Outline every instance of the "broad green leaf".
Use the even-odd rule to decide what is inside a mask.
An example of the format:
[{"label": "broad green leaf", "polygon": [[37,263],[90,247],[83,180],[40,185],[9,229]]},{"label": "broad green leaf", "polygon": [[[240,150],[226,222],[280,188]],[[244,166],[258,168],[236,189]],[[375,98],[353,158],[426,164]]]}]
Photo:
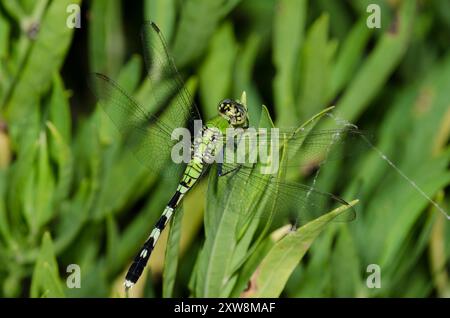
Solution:
[{"label": "broad green leaf", "polygon": [[290,290],[293,297],[328,297],[332,295],[330,292],[333,285],[332,278],[332,271],[328,270],[332,255],[331,255],[336,232],[336,225],[329,224],[323,231],[320,236],[316,237],[314,242],[308,251],[308,262],[300,262],[299,266],[294,270],[286,284],[286,289]]},{"label": "broad green leaf", "polygon": [[239,272],[237,282],[235,283],[233,291],[230,293],[230,297],[244,296],[251,287],[249,283],[251,277],[255,270],[273,246],[278,241],[291,230],[292,226],[288,224],[274,231],[259,244],[242,267]]},{"label": "broad green leaf", "polygon": [[[247,191],[243,191],[242,184],[245,180],[239,179],[232,179],[228,180],[217,176],[217,172],[214,167],[210,173],[205,220],[206,240],[197,265],[197,278],[195,294],[200,297],[226,297],[231,293],[238,278],[235,274],[236,270],[243,264],[260,242],[267,231],[274,212],[275,201],[269,202],[269,196],[265,196],[262,188],[251,188]],[[268,127],[274,127],[266,108],[264,107],[259,126]],[[253,238],[257,242],[252,242]],[[255,244],[252,248],[251,243]]]},{"label": "broad green leaf", "polygon": [[330,221],[358,202],[358,200],[354,200],[347,206],[342,206],[324,215],[317,219],[306,224],[294,232],[288,234],[275,244],[263,260],[260,265],[255,271],[251,281],[251,292],[245,295],[249,297],[278,297],[281,293],[290,275],[311,245],[315,239]]}]

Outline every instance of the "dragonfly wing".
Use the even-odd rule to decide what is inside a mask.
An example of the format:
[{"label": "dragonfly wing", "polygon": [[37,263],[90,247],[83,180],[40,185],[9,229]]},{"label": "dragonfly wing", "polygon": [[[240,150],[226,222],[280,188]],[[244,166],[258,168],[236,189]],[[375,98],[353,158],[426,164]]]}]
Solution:
[{"label": "dragonfly wing", "polygon": [[105,75],[94,73],[91,77],[91,84],[94,92],[98,99],[100,104],[105,112],[118,129],[123,138],[123,144],[134,153],[138,160],[152,171],[158,173],[167,164],[170,157],[172,147],[177,141],[171,140],[171,127],[151,114],[141,105],[130,96],[116,83]]},{"label": "dragonfly wing", "polygon": [[147,22],[143,25],[141,34],[144,50],[144,56],[147,72],[147,79],[152,87],[160,86],[161,89],[155,90],[152,96],[156,100],[156,104],[161,105],[165,105],[168,99],[175,98],[172,102],[176,104],[176,107],[172,107],[164,111],[163,117],[175,127],[188,127],[192,132],[194,120],[200,120],[201,116],[190,93],[185,87],[172,57],[169,52],[167,44],[159,28],[152,22]]},{"label": "dragonfly wing", "polygon": [[[336,160],[344,156],[348,156],[356,153],[362,148],[368,148],[362,137],[367,135],[364,132],[353,127],[347,126],[340,128],[324,130],[306,129],[301,130],[291,129],[267,129],[250,130],[230,141],[230,136],[223,136],[224,151],[223,149],[224,161],[241,163],[245,162],[254,163],[258,162],[263,163],[272,162],[280,158],[283,144],[287,146],[288,160],[279,166],[289,166],[318,165],[327,160]],[[341,147],[351,148],[344,153],[337,151]],[[238,156],[242,157],[239,161]]]},{"label": "dragonfly wing", "polygon": [[[183,82],[168,51],[167,45],[158,27],[153,23],[144,23],[142,30],[142,36],[144,48],[144,57],[147,68],[147,78],[150,88],[148,96],[144,96],[143,100],[149,99],[149,104],[162,108],[153,115],[137,102],[112,80],[102,74],[94,74],[91,81],[94,90],[103,108],[125,138],[124,144],[134,152],[138,160],[153,171],[159,172],[161,168],[167,164],[174,145],[180,142],[176,140],[172,140],[171,136],[175,128],[188,128],[190,136],[184,136],[184,142],[178,149],[183,149],[182,154],[184,164],[190,155],[190,145],[188,141],[192,141],[194,120],[200,119],[199,113],[188,90],[184,87]],[[185,165],[180,165],[180,171]],[[178,164],[181,157],[178,155]]]},{"label": "dragonfly wing", "polygon": [[[274,212],[278,216],[284,216],[297,219],[298,224],[303,224],[315,219],[328,212],[340,205],[349,205],[347,201],[331,193],[323,192],[316,189],[310,186],[295,182],[290,182],[280,181],[275,175],[263,175],[256,172],[256,169],[243,165],[237,168],[235,164],[228,164],[224,163],[222,168],[228,171],[234,171],[224,176],[242,188],[243,198],[247,198],[255,193],[262,193],[264,202],[275,204],[275,210],[267,210],[256,217],[275,219]],[[335,221],[346,222],[353,220],[357,216],[353,207],[349,207],[347,211],[339,216]],[[248,207],[239,213],[244,214],[249,212]]]}]

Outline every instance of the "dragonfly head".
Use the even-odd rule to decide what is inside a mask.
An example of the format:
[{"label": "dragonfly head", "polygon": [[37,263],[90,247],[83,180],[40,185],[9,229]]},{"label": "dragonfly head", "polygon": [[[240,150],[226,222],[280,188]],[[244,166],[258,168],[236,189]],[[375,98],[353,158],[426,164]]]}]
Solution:
[{"label": "dragonfly head", "polygon": [[230,99],[225,99],[219,104],[218,109],[220,115],[227,120],[230,125],[235,128],[241,127],[242,128],[248,128],[248,116],[246,107],[238,102]]}]

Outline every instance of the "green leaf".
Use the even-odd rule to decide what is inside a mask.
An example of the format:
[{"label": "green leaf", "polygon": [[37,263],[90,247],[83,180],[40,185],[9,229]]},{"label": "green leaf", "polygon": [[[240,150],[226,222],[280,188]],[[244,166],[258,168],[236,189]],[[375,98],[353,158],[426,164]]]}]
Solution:
[{"label": "green leaf", "polygon": [[295,106],[296,94],[294,89],[296,65],[300,50],[303,44],[304,31],[306,22],[306,17],[307,5],[306,1],[299,1],[281,0],[277,2],[274,20],[273,43],[273,60],[276,70],[276,74],[273,84],[273,90],[277,115],[277,122],[279,126],[285,127],[296,126],[298,123],[298,112]]},{"label": "green leaf", "polygon": [[118,266],[128,266],[130,260],[139,249],[153,228],[155,223],[159,217],[170,198],[171,193],[166,189],[176,189],[176,182],[173,178],[169,178],[165,174],[159,185],[144,206],[128,225],[124,231],[116,248],[117,250],[117,259]]},{"label": "green leaf", "polygon": [[336,1],[318,0],[321,12],[326,12],[330,13],[330,30],[333,36],[337,36],[340,39],[344,37],[349,31],[352,18],[351,14],[348,9],[346,3],[341,1]]},{"label": "green leaf", "polygon": [[180,19],[175,38],[173,49],[173,53],[177,66],[182,68],[200,56],[206,48],[210,39],[222,18],[226,16],[241,0],[213,0],[209,1],[199,0],[189,0],[184,2],[181,11]]},{"label": "green leaf", "polygon": [[201,67],[199,73],[200,94],[203,107],[205,114],[205,118],[212,118],[217,115],[217,106],[222,100],[228,96],[231,90],[233,71],[233,66],[235,61],[237,50],[237,45],[234,37],[232,25],[229,23],[225,23],[216,32],[211,41],[208,54]]},{"label": "green leaf", "polygon": [[315,21],[308,31],[301,56],[301,61],[300,66],[301,70],[298,103],[299,111],[303,120],[310,117],[322,109],[325,101],[325,97],[329,89],[331,69],[330,65],[333,57],[336,46],[336,42],[328,41],[328,36],[329,16],[325,13]]},{"label": "green leaf", "polygon": [[361,18],[352,28],[342,44],[335,62],[332,66],[330,85],[328,93],[328,100],[333,100],[336,96],[352,78],[356,70],[358,65],[363,58],[364,50],[372,32],[367,26],[365,18]]},{"label": "green leaf", "polygon": [[416,1],[407,1],[402,3],[401,7],[398,12],[395,24],[397,26],[395,30],[386,30],[377,43],[374,49],[367,58],[365,62],[354,76],[343,96],[339,104],[339,111],[346,120],[353,121],[361,114],[371,101],[382,88],[390,75],[401,60],[408,46],[411,33],[410,31],[413,24],[416,5]]},{"label": "green leaf", "polygon": [[24,206],[24,215],[30,229],[30,233],[32,237],[37,234],[41,227],[45,224],[52,218],[54,214],[52,197],[55,186],[55,181],[50,167],[48,151],[49,153],[47,135],[42,131],[37,142],[37,161],[34,166],[29,177],[26,181],[24,195],[25,199]]},{"label": "green leaf", "polygon": [[55,160],[57,164],[58,168],[57,179],[55,190],[53,198],[55,204],[59,204],[64,198],[66,198],[69,192],[73,174],[73,160],[71,151],[70,146],[66,143],[61,135],[55,126],[51,122],[47,122],[47,126],[49,130],[50,134],[50,148],[52,156]]},{"label": "green leaf", "polygon": [[12,237],[10,230],[10,226],[5,201],[6,203],[6,188],[7,180],[6,176],[7,176],[6,172],[0,169],[0,235],[8,247],[11,243]]},{"label": "green leaf", "polygon": [[6,132],[2,129],[0,127],[0,171],[6,170],[6,169],[10,164],[12,157],[12,151],[10,142],[10,138]]},{"label": "green leaf", "polygon": [[180,246],[181,231],[182,227],[183,212],[183,208],[179,208],[176,212],[173,217],[169,230],[169,234],[166,247],[165,260],[163,275],[163,290],[162,294],[164,298],[168,298],[173,297],[175,281],[178,267],[178,263]]},{"label": "green leaf", "polygon": [[249,282],[252,275],[258,266],[273,246],[278,241],[291,230],[292,226],[289,224],[278,229],[273,232],[267,237],[257,246],[253,245],[255,247],[256,247],[248,258],[245,263],[239,271],[237,280],[231,293],[230,292],[230,297],[243,297],[248,292],[245,290],[251,288]]},{"label": "green leaf", "polygon": [[294,269],[300,261],[315,239],[330,221],[358,202],[358,200],[354,200],[347,206],[342,206],[326,214],[315,220],[308,223],[297,230],[287,235],[275,244],[263,260],[257,270],[256,270],[252,279],[252,288],[254,292],[249,296],[254,297],[279,297],[289,277]]},{"label": "green leaf", "polygon": [[144,0],[144,21],[151,21],[155,22],[162,31],[167,42],[170,43],[172,36],[174,28],[176,15],[176,2],[173,0]]},{"label": "green leaf", "polygon": [[49,233],[47,231],[43,237],[40,252],[34,268],[31,286],[30,295],[32,297],[64,297],[64,291],[58,273],[58,265],[55,257],[52,240]]},{"label": "green leaf", "polygon": [[[10,34],[11,30],[10,25],[7,20],[3,13],[4,12],[0,12],[0,60],[3,60],[7,58],[9,54],[9,50]],[[2,72],[1,80],[0,81],[4,81],[6,79],[2,78],[7,75],[3,73],[3,67],[0,69]]]},{"label": "green leaf", "polygon": [[118,73],[123,62],[125,41],[123,31],[121,15],[121,3],[117,1],[99,0],[91,2],[89,33],[89,47],[90,69],[95,72],[106,74],[113,77]]},{"label": "green leaf", "polygon": [[107,264],[111,267],[115,266],[112,264],[116,264],[118,260],[117,257],[117,248],[119,240],[119,230],[117,224],[117,223],[114,218],[111,214],[110,214],[106,216],[107,243],[106,248],[107,252],[106,253]]},{"label": "green leaf", "polygon": [[9,98],[6,105],[7,117],[12,123],[17,124],[28,118],[30,114],[36,106],[36,102],[41,95],[49,89],[54,73],[61,67],[72,37],[73,29],[66,27],[66,14],[60,14],[66,10],[69,4],[79,3],[79,0],[63,0],[59,1],[52,1],[46,11],[36,39],[29,49],[29,56],[27,56],[26,63],[22,65],[20,74],[16,74],[18,79]]},{"label": "green leaf", "polygon": [[93,203],[96,194],[93,182],[89,180],[84,179],[79,182],[78,188],[71,199],[70,204],[65,204],[61,205],[60,217],[60,221],[56,227],[55,232],[56,232],[55,249],[58,253],[64,250],[75,240],[76,236],[80,231],[88,218],[89,213]]},{"label": "green leaf", "polygon": [[351,297],[356,295],[360,284],[362,284],[362,279],[359,274],[360,265],[355,244],[347,226],[342,226],[338,232],[337,241],[335,247],[333,248],[330,268],[332,273],[331,285],[333,289],[333,296],[340,297]]},{"label": "green leaf", "polygon": [[70,143],[71,139],[71,116],[67,93],[65,91],[64,85],[60,75],[56,73],[53,77],[53,87],[50,99],[49,106],[49,118],[61,135],[61,136],[66,144]]},{"label": "green leaf", "polygon": [[262,99],[255,84],[252,79],[252,75],[254,70],[256,61],[261,45],[261,36],[253,32],[248,38],[243,46],[239,48],[236,58],[236,63],[233,81],[232,80],[233,90],[232,97],[238,96],[244,91],[246,92],[249,101],[248,106],[248,115],[250,122],[250,126],[256,127],[259,122],[261,114],[261,111],[259,107],[253,107],[251,106],[262,105]]},{"label": "green leaf", "polygon": [[[210,173],[205,220],[206,241],[197,262],[195,295],[199,297],[226,297],[233,292],[234,286],[238,280],[236,272],[252,254],[263,239],[269,228],[275,211],[276,200],[270,200],[271,196],[265,196],[263,187],[251,189],[243,192],[242,183],[246,181],[239,179],[229,179],[217,177],[216,166]],[[274,127],[266,108],[264,106],[259,127]]]}]

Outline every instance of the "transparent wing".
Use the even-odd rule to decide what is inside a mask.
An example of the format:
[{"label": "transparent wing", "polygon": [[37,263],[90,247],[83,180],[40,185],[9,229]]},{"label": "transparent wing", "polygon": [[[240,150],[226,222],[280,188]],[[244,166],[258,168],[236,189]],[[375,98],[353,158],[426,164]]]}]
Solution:
[{"label": "transparent wing", "polygon": [[[362,150],[368,148],[361,137],[362,135],[368,137],[366,133],[354,127],[348,126],[339,128],[326,130],[304,129],[281,129],[277,128],[271,129],[249,129],[241,134],[233,135],[225,135],[221,137],[224,146],[223,155],[223,161],[229,163],[247,163],[264,162],[276,160],[281,157],[282,145],[286,142],[288,159],[279,167],[290,166],[318,165],[325,160],[335,160],[358,153]],[[333,151],[341,147],[346,147],[347,151],[343,152]]]},{"label": "transparent wing", "polygon": [[[273,218],[276,212],[278,218],[283,215],[293,217],[301,224],[305,223],[322,215],[341,205],[349,205],[345,200],[331,193],[323,192],[311,186],[295,182],[283,181],[288,168],[294,166],[298,167],[302,165],[320,165],[329,160],[339,158],[349,153],[340,146],[348,146],[356,151],[355,144],[365,144],[360,136],[365,133],[350,125],[346,125],[333,129],[324,130],[314,129],[279,129],[259,130],[237,136],[233,151],[227,151],[229,144],[223,149],[222,178],[228,179],[231,184],[242,189],[235,193],[243,193],[242,198],[243,202],[254,195],[261,197],[251,199],[259,203],[266,199],[269,205],[276,204],[273,209],[259,210],[258,215],[250,215],[254,217]],[[238,156],[239,152],[257,153],[259,157],[262,148],[266,148],[269,159],[258,157],[257,158],[249,156],[243,158]],[[334,220],[341,221],[349,221],[355,218],[355,211],[352,207]],[[256,149],[251,147],[238,148],[244,143],[249,144],[253,141],[257,145]],[[257,210],[248,207],[240,210],[243,214]],[[223,142],[229,141],[229,136],[225,136]]]},{"label": "transparent wing", "polygon": [[[91,82],[92,88],[104,110],[117,127],[124,138],[124,145],[133,151],[139,161],[153,171],[159,172],[162,167],[166,165],[174,145],[180,141],[171,139],[171,134],[175,128],[186,128],[193,132],[193,121],[200,118],[199,113],[182,81],[170,56],[164,39],[158,27],[153,23],[144,23],[142,30],[142,36],[144,48],[144,56],[147,67],[147,76],[149,88],[149,94],[143,98],[149,98],[149,104],[161,109],[154,114],[150,113],[147,108],[139,104],[116,83],[105,75],[96,73],[91,76]],[[189,149],[188,145],[183,149]]]},{"label": "transparent wing", "polygon": [[[247,215],[248,217],[257,218],[272,219],[282,217],[294,218],[300,226],[324,214],[341,205],[349,205],[347,201],[331,193],[323,192],[311,186],[295,182],[281,181],[276,175],[264,175],[257,173],[254,169],[244,166],[229,165],[224,163],[224,169],[232,169],[232,172],[223,177],[229,182],[233,182],[234,186],[241,187],[241,191],[242,195],[241,200],[245,200],[254,195],[261,197],[250,200],[258,204],[265,202],[269,207],[274,204],[274,208],[260,209],[257,215]],[[338,217],[334,221],[343,222],[351,221],[355,218],[356,213],[353,207],[349,207],[349,209]],[[253,207],[246,206],[243,210],[238,213],[245,215],[250,211],[258,211]],[[244,208],[245,204],[243,201],[242,205]]]},{"label": "transparent wing", "polygon": [[144,56],[147,72],[147,79],[152,87],[159,87],[153,93],[151,98],[154,98],[157,105],[163,105],[167,103],[167,100],[172,100],[175,106],[165,111],[164,116],[165,121],[171,123],[173,128],[185,127],[193,131],[193,121],[201,119],[200,114],[189,92],[184,86],[182,78],[177,69],[173,59],[168,50],[168,46],[160,29],[152,22],[144,22],[141,34],[144,51]]},{"label": "transparent wing", "polygon": [[114,81],[102,74],[94,73],[91,77],[91,84],[100,104],[105,112],[118,129],[123,138],[123,144],[134,153],[138,160],[152,171],[159,172],[162,167],[167,164],[172,147],[177,141],[171,140],[171,127],[167,124],[149,113],[130,96]]}]

